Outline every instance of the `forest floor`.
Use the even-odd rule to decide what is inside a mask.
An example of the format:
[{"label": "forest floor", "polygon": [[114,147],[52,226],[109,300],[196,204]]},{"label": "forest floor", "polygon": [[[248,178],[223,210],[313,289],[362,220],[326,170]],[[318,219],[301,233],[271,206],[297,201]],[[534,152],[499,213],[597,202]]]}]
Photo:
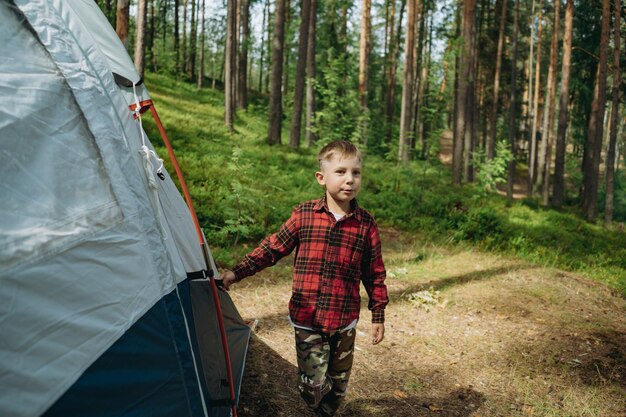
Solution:
[{"label": "forest floor", "polygon": [[[370,344],[370,315],[366,307],[366,294],[362,291],[363,303],[349,393],[338,415],[345,417],[394,416],[591,416],[626,417],[626,300],[603,284],[559,270],[534,266],[515,259],[478,251],[468,246],[439,246],[424,243],[420,236],[383,228],[382,235],[390,302],[386,312],[386,336],[381,345]],[[296,388],[297,372],[292,329],[287,319],[287,306],[291,290],[291,257],[234,286],[230,293],[245,320],[259,320],[251,340],[239,404],[239,416],[310,416]]]}]

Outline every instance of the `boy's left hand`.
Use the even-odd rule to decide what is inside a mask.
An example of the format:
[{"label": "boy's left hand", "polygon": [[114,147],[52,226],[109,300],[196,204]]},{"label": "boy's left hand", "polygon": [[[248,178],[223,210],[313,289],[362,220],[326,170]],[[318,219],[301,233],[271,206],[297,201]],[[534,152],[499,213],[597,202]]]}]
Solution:
[{"label": "boy's left hand", "polygon": [[381,342],[384,338],[384,333],[385,329],[384,327],[384,323],[373,323],[372,326],[372,344],[375,345]]}]

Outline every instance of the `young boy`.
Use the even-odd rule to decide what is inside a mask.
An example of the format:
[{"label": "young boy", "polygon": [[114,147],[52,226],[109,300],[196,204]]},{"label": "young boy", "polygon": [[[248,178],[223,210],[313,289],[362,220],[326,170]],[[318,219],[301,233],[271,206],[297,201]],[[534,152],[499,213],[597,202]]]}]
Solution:
[{"label": "young boy", "polygon": [[319,184],[325,187],[325,194],[321,199],[305,202],[296,207],[277,233],[268,237],[238,265],[223,274],[223,287],[228,290],[230,285],[271,265],[296,249],[294,265],[292,296],[289,305],[289,318],[294,328],[299,376],[299,387],[302,397],[317,416],[333,416],[345,394],[352,366],[356,327],[360,310],[359,283],[363,283],[369,297],[368,307],[372,313],[372,344],[378,344],[384,339],[384,309],[388,302],[385,280],[386,274],[381,254],[379,231],[372,215],[358,206],[355,198],[361,187],[362,156],[354,145],[346,141],[336,141],[325,146],[318,154],[319,171],[314,174]]}]

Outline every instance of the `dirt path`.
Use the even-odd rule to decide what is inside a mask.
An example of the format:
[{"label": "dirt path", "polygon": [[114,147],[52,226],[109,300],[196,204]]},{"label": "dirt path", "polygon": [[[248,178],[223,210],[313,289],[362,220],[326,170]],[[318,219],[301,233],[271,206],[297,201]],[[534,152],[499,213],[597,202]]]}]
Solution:
[{"label": "dirt path", "polygon": [[[391,276],[388,281],[391,302],[387,309],[386,338],[381,346],[370,345],[370,315],[365,307],[362,311],[350,391],[339,415],[344,417],[395,416],[593,416],[626,417],[626,301],[601,285],[555,269],[538,268],[518,261],[462,248],[452,250],[432,245],[394,230],[383,230],[384,257]],[[252,339],[241,394],[239,412],[241,416],[310,416],[295,388],[296,372],[292,330],[287,320],[287,306],[291,285],[290,258],[238,285],[230,292],[244,318],[260,320]],[[432,305],[414,303],[408,299],[415,293],[419,296],[433,296],[437,301]]]}]

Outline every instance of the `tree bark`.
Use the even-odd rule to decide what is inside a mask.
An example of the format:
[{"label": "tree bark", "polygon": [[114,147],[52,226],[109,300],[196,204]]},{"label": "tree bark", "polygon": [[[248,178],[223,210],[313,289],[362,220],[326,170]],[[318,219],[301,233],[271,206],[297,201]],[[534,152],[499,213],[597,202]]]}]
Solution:
[{"label": "tree bark", "polygon": [[[179,33],[179,9],[180,5],[179,0],[174,0],[174,37],[173,46],[175,57],[175,67],[177,71],[179,67],[179,55],[180,50]],[[167,19],[167,17],[164,18]]]},{"label": "tree bark", "polygon": [[501,69],[502,54],[504,42],[504,31],[506,22],[507,0],[501,0],[501,14],[499,28],[498,44],[497,48],[493,90],[493,99],[489,122],[489,137],[487,147],[487,155],[488,159],[493,159],[495,154],[496,128],[496,124],[499,96],[500,75]]},{"label": "tree bark", "polygon": [[399,147],[399,160],[405,163],[409,161],[410,157],[410,139],[414,132],[411,132],[411,113],[412,107],[411,103],[414,73],[414,55],[415,33],[417,0],[409,0],[408,7],[407,28],[405,38],[405,60],[404,77],[402,93],[400,124]]},{"label": "tree bark", "polygon": [[535,69],[535,81],[534,85],[532,119],[530,137],[530,144],[529,148],[530,154],[528,172],[528,196],[531,198],[536,181],[536,167],[537,145],[537,126],[539,115],[539,100],[541,76],[541,57],[542,51],[543,13],[542,0],[539,0],[539,9],[537,39],[537,45]]},{"label": "tree bark", "polygon": [[295,78],[295,87],[290,136],[290,146],[296,148],[300,146],[302,111],[306,73],[306,66],[309,36],[308,35],[311,4],[310,0],[302,0],[301,5],[301,21],[299,35],[298,54]]},{"label": "tree bark", "polygon": [[515,0],[514,22],[512,46],[513,48],[511,72],[511,87],[509,113],[509,137],[510,149],[513,156],[509,162],[508,167],[507,198],[512,199],[513,197],[513,190],[515,178],[516,160],[515,161],[516,149],[516,92],[517,88],[516,84],[517,80],[518,37],[519,0]]},{"label": "tree bark", "polygon": [[316,108],[314,83],[316,71],[316,36],[317,14],[317,0],[311,0],[309,26],[309,36],[307,54],[307,63],[306,76],[307,78],[306,89],[305,134],[305,139],[307,147],[311,147],[316,140],[316,136],[314,132],[314,121]]},{"label": "tree bark", "polygon": [[283,64],[281,92],[282,94],[282,104],[283,108],[287,108],[289,85],[289,77],[290,73],[289,69],[291,46],[291,0],[285,0],[285,12],[284,25],[285,29],[283,47]]},{"label": "tree bark", "polygon": [[147,9],[147,0],[138,0],[137,9],[136,40],[134,58],[135,67],[140,76],[143,78],[145,67],[145,39],[146,31]]},{"label": "tree bark", "polygon": [[240,0],[240,14],[241,18],[240,23],[241,40],[238,58],[238,73],[237,106],[242,109],[247,107],[248,83],[248,51],[250,40],[249,10],[250,6],[249,0]]},{"label": "tree bark", "polygon": [[538,161],[538,182],[540,186],[543,198],[543,203],[547,204],[548,200],[551,166],[552,137],[554,121],[557,75],[558,45],[557,47],[560,27],[560,0],[554,3],[554,18],[552,32],[548,74],[546,99],[544,105],[542,132],[542,138]]},{"label": "tree bark", "polygon": [[261,94],[263,90],[263,82],[262,84],[263,78],[264,63],[265,41],[264,37],[266,30],[266,24],[268,24],[266,18],[269,14],[269,0],[266,0],[264,5],[263,14],[261,34],[261,44],[260,51],[259,68],[258,91]]},{"label": "tree bark", "polygon": [[456,109],[455,132],[453,155],[453,183],[459,185],[461,182],[463,172],[464,152],[464,142],[466,127],[466,123],[468,91],[468,82],[472,69],[471,64],[473,25],[475,21],[476,7],[476,0],[465,0],[463,3],[463,12],[462,35],[463,46],[458,73],[458,90],[456,96]]},{"label": "tree bark", "polygon": [[[359,57],[359,80],[358,87],[359,101],[362,115],[366,116],[368,112],[369,62],[369,57],[371,46],[371,0],[362,0],[362,12]],[[360,128],[360,135],[361,143],[367,145],[368,124],[367,120],[362,120]]]},{"label": "tree bark", "polygon": [[285,15],[285,0],[276,0],[274,22],[274,30],[272,44],[272,60],[271,83],[269,110],[268,144],[281,144],[282,102],[281,86],[282,80],[283,58],[284,31]]},{"label": "tree bark", "polygon": [[402,0],[400,12],[397,24],[396,32],[394,37],[394,3],[392,0],[392,7],[390,21],[390,49],[388,70],[387,79],[386,112],[385,112],[387,123],[387,142],[390,142],[393,130],[393,119],[395,107],[395,94],[397,62],[399,58],[400,45],[400,37],[403,17],[406,0]]},{"label": "tree bark", "polygon": [[606,85],[609,34],[610,30],[610,0],[603,0],[602,24],[600,50],[600,57],[597,72],[591,113],[588,128],[585,157],[583,163],[583,191],[582,206],[586,218],[589,222],[595,218],[597,210],[597,194],[599,182],[599,168],[601,157],[602,142],[606,95],[605,91]]},{"label": "tree bark", "polygon": [[225,94],[225,123],[231,132],[234,130],[235,104],[236,61],[237,41],[236,15],[237,11],[237,0],[228,0],[227,9],[227,27],[224,68],[225,76],[224,90]]},{"label": "tree bark", "polygon": [[604,219],[604,223],[608,226],[612,223],[614,203],[614,184],[616,145],[617,141],[618,122],[620,98],[621,77],[620,66],[620,40],[621,10],[620,1],[615,1],[614,6],[614,39],[613,60],[612,105],[610,121],[610,133],[606,163],[606,191]]},{"label": "tree bark", "polygon": [[199,67],[197,73],[197,79],[196,83],[198,89],[201,89],[203,85],[204,74],[205,52],[205,0],[202,0],[201,7],[202,7],[201,20],[200,46],[199,63]]},{"label": "tree bark", "polygon": [[118,0],[116,7],[116,32],[126,49],[128,49],[129,43],[128,34],[129,36],[129,14],[130,0]]},{"label": "tree bark", "polygon": [[476,62],[477,58],[476,53],[476,11],[474,13],[470,38],[471,43],[469,61],[469,68],[467,82],[467,98],[465,104],[465,120],[466,122],[465,133],[463,137],[464,142],[463,168],[465,182],[473,182],[473,162],[472,162],[475,143],[476,101]]},{"label": "tree bark", "polygon": [[565,164],[566,142],[566,135],[568,124],[569,96],[569,91],[571,67],[573,24],[574,0],[567,0],[565,12],[562,65],[561,76],[561,85],[558,126],[557,132],[555,156],[555,169],[552,200],[552,205],[558,208],[563,206],[565,191],[564,184]]},{"label": "tree bark", "polygon": [[[182,27],[182,35],[180,51],[181,55],[179,72],[184,73],[186,68],[187,62],[187,16],[188,0],[183,0],[182,5],[183,9],[182,22],[183,22]],[[227,0],[228,2],[233,1],[231,0]]]}]

